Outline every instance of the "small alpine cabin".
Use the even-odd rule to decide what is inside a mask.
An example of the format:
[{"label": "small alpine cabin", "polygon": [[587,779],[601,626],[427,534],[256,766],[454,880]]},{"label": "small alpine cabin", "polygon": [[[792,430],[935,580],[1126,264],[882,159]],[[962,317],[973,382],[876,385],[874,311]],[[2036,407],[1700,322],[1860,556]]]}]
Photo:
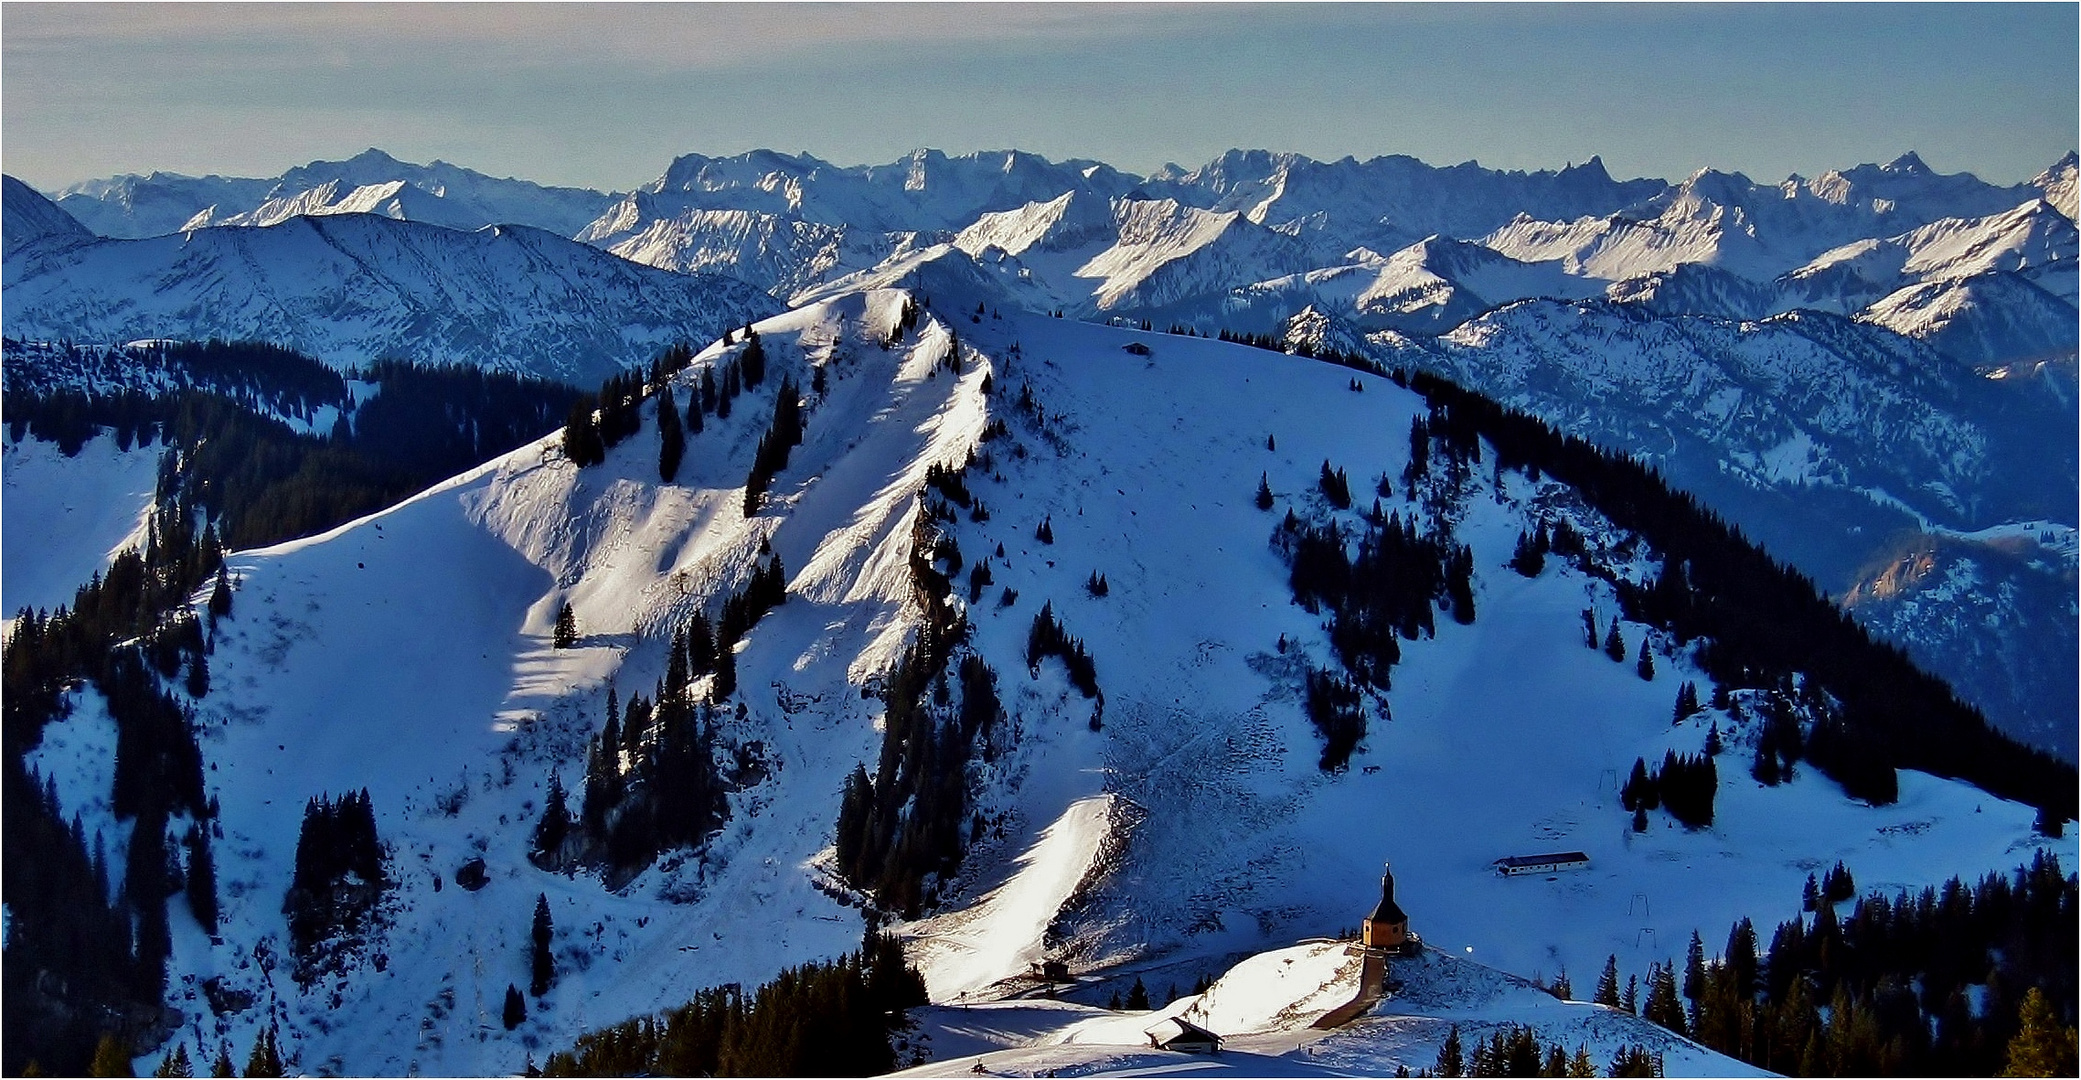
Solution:
[{"label": "small alpine cabin", "polygon": [[1221,1037],[1209,1030],[1176,1017],[1168,1018],[1145,1030],[1153,1048],[1189,1053],[1214,1053],[1219,1051]]},{"label": "small alpine cabin", "polygon": [[1512,876],[1553,873],[1566,870],[1585,869],[1590,865],[1590,860],[1586,853],[1577,851],[1506,857],[1495,861],[1494,866],[1502,876]]},{"label": "small alpine cabin", "polygon": [[1396,901],[1394,880],[1389,866],[1384,866],[1381,901],[1362,924],[1362,943],[1365,948],[1399,950],[1409,941],[1408,918]]}]

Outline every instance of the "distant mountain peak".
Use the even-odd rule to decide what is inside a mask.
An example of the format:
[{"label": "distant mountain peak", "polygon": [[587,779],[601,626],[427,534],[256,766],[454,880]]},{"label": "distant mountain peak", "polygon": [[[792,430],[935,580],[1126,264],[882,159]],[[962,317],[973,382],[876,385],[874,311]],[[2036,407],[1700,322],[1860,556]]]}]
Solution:
[{"label": "distant mountain peak", "polygon": [[1915,151],[1910,150],[1881,166],[1882,170],[1892,173],[1911,174],[1928,174],[1932,172]]}]

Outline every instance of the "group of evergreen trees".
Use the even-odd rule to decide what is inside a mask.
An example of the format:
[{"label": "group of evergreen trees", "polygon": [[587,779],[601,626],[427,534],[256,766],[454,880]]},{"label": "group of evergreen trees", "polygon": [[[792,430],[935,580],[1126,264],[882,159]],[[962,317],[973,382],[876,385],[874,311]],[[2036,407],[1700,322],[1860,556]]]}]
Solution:
[{"label": "group of evergreen trees", "polygon": [[[660,435],[659,471],[662,482],[673,483],[684,454],[686,437],[704,432],[707,415],[726,420],[732,413],[734,400],[748,388],[757,388],[765,378],[768,359],[755,331],[746,326],[744,347],[728,358],[703,369],[698,383],[692,389],[682,418],[669,383],[692,364],[694,353],[686,344],[671,345],[654,358],[646,371],[621,372],[606,379],[594,394],[574,394],[567,407],[561,441],[566,457],[581,468],[602,463],[608,450],[642,429],[642,403],[655,397]],[[735,344],[726,332],[724,344]]]},{"label": "group of evergreen trees", "polygon": [[1418,534],[1414,521],[1391,515],[1384,520],[1370,514],[1355,557],[1349,553],[1347,537],[1338,521],[1304,525],[1290,512],[1278,540],[1290,563],[1290,584],[1296,602],[1311,613],[1330,611],[1330,640],[1348,672],[1361,685],[1384,691],[1390,687],[1390,670],[1401,659],[1397,637],[1410,640],[1433,633],[1437,601],[1445,599],[1457,622],[1473,622],[1472,550],[1438,534]]},{"label": "group of evergreen trees", "polygon": [[[99,1040],[112,1032],[128,1043],[156,1017],[165,979],[163,964],[165,939],[138,947],[136,937],[164,934],[166,875],[146,872],[145,866],[167,866],[163,853],[157,864],[141,860],[122,893],[111,894],[109,866],[98,837],[90,845],[76,813],[67,825],[54,783],[25,770],[18,755],[8,754],[0,765],[0,806],[8,831],[0,856],[9,921],[5,964],[0,966],[7,1037],[0,1045],[0,1069],[19,1076],[32,1062],[53,1075],[84,1074]],[[141,891],[158,895],[157,916],[137,906]],[[152,835],[152,823],[140,818],[133,834]]]},{"label": "group of evergreen trees", "polygon": [[[217,899],[210,831],[215,808],[206,795],[190,699],[208,692],[207,641],[202,622],[185,608],[186,599],[214,576],[222,585],[222,553],[214,529],[199,522],[190,505],[173,498],[158,504],[141,549],[126,551],[55,612],[22,611],[0,657],[0,733],[4,733],[8,830],[3,897],[10,914],[5,1004],[10,1068],[35,1060],[45,1069],[83,1069],[100,1036],[121,1031],[135,1014],[156,1010],[171,944],[166,900],[185,888],[189,905],[206,927],[215,923]],[[21,758],[40,741],[43,727],[69,709],[68,694],[85,680],[101,693],[118,731],[110,803],[119,819],[134,820],[121,895],[110,896],[108,862],[97,836],[90,845],[75,814],[68,829],[54,787],[26,771]],[[227,586],[205,609],[211,622],[231,612]],[[189,819],[185,834],[168,835],[176,817]]]},{"label": "group of evergreen trees", "polygon": [[[91,396],[72,390],[10,390],[1,406],[16,439],[25,433],[55,441],[72,453],[99,428],[110,428],[124,447],[160,442],[173,457],[162,478],[162,495],[180,491],[181,498],[208,512],[226,546],[251,547],[311,534],[391,504],[402,497],[547,433],[577,391],[553,382],[470,368],[424,366],[381,360],[354,375],[379,387],[374,395],[353,407],[341,375],[304,356],[255,343],[172,344],[154,349],[181,360],[172,387],[146,382]],[[320,406],[341,412],[327,434],[301,434],[277,415],[313,420]]]},{"label": "group of evergreen trees", "polygon": [[1633,814],[1635,831],[1645,831],[1648,812],[1662,807],[1687,828],[1706,828],[1712,824],[1717,786],[1717,769],[1711,754],[1681,755],[1668,750],[1659,767],[1650,771],[1643,758],[1638,758],[1620,794],[1621,806]]},{"label": "group of evergreen trees", "polygon": [[1042,660],[1052,656],[1061,659],[1065,665],[1070,683],[1087,699],[1100,697],[1094,662],[1083,642],[1068,633],[1053,612],[1052,602],[1047,602],[1034,618],[1029,632],[1025,654],[1029,672],[1037,674]]},{"label": "group of evergreen trees", "polygon": [[813,962],[786,971],[748,995],[735,984],[700,992],[687,1005],[658,1017],[642,1017],[580,1036],[572,1050],[552,1054],[543,1068],[547,1076],[862,1076],[888,1072],[898,1066],[890,1036],[904,1024],[904,1010],[927,1002],[922,976],[904,960],[901,942],[869,931],[859,950],[830,963]]},{"label": "group of evergreen trees", "polygon": [[299,833],[292,881],[283,903],[293,948],[300,960],[300,978],[319,965],[322,944],[333,938],[353,938],[365,930],[386,882],[383,853],[368,792],[364,789],[333,799],[321,794],[307,803]]},{"label": "group of evergreen trees", "polygon": [[[1971,886],[1955,878],[1915,894],[1867,895],[1843,918],[1835,911],[1842,889],[1854,887],[1840,864],[1828,876],[1832,886],[1807,899],[1813,915],[1780,923],[1764,951],[1749,919],[1734,924],[1723,954],[1708,961],[1695,933],[1680,977],[1672,965],[1655,965],[1642,1011],[1647,1018],[1739,1060],[1787,1075],[2071,1075],[2075,1067],[2077,908],[2076,878],[2063,873],[2056,858],[2041,850],[2029,864],[2006,876],[1992,873]],[[1596,1001],[1616,1007],[1633,1008],[1617,991],[1615,956],[1600,981]]]},{"label": "group of evergreen trees", "polygon": [[1634,1043],[1617,1050],[1606,1071],[1600,1074],[1598,1064],[1590,1055],[1586,1044],[1580,1044],[1572,1054],[1560,1043],[1544,1044],[1532,1027],[1511,1023],[1493,1030],[1488,1038],[1475,1041],[1471,1055],[1466,1051],[1458,1025],[1451,1026],[1431,1075],[1442,1077],[1595,1077],[1601,1075],[1616,1077],[1658,1077],[1663,1075],[1662,1056]]},{"label": "group of evergreen trees", "polygon": [[1318,766],[1324,771],[1340,771],[1346,767],[1351,754],[1368,729],[1360,687],[1332,672],[1310,669],[1306,674],[1305,697],[1305,712],[1325,742]]},{"label": "group of evergreen trees", "polygon": [[22,342],[7,338],[0,346],[6,372],[7,400],[1,403],[14,442],[29,434],[55,444],[70,457],[101,428],[110,429],[120,450],[171,439],[167,426],[172,414],[168,405],[189,393],[219,397],[243,409],[310,422],[326,407],[344,408],[351,404],[345,376],[318,361],[289,350],[257,342],[165,342],[107,347]]},{"label": "group of evergreen trees", "polygon": [[1671,636],[1678,645],[1702,639],[1694,660],[1720,686],[1771,688],[1804,671],[1832,703],[1824,737],[1830,752],[1815,764],[1863,797],[1885,799],[1892,787],[1886,774],[1903,767],[1968,781],[1994,795],[2036,804],[2054,821],[2074,819],[2081,792],[2073,766],[2000,734],[1941,681],[1917,668],[1897,647],[1880,643],[1815,589],[1810,580],[1771,559],[1689,496],[1672,490],[1652,468],[1596,447],[1430,374],[1416,373],[1406,381],[1442,410],[1429,421],[1434,432],[1453,442],[1487,439],[1502,466],[1544,472],[1574,487],[1590,505],[1620,528],[1635,532],[1664,557],[1664,571],[1650,584],[1634,584],[1585,559],[1586,569],[1612,579],[1626,617]]},{"label": "group of evergreen trees", "polygon": [[960,608],[951,601],[951,581],[938,567],[960,565],[958,546],[936,526],[946,516],[929,505],[915,520],[909,565],[913,594],[924,614],[915,640],[885,679],[881,695],[884,706],[882,743],[874,775],[859,767],[846,779],[836,831],[838,871],[854,886],[871,894],[878,908],[913,918],[938,899],[931,884],[957,872],[966,844],[980,832],[981,818],[971,818],[968,770],[980,747],[987,753],[991,734],[1002,716],[995,672],[965,643],[970,629]]},{"label": "group of evergreen trees", "polygon": [[[735,775],[750,767],[745,747],[727,769],[719,760],[718,709],[736,690],[735,646],[765,612],[785,601],[786,575],[778,555],[769,554],[742,591],[725,596],[717,622],[698,612],[671,637],[665,674],[649,699],[633,694],[624,708],[610,687],[604,729],[589,741],[582,805],[574,818],[559,778],[552,774],[546,806],[534,832],[530,858],[538,866],[555,871],[590,865],[606,869],[610,881],[625,881],[650,865],[663,850],[701,846],[727,819],[727,796]],[[704,702],[694,693],[695,680],[711,676]]]},{"label": "group of evergreen trees", "polygon": [[751,471],[748,477],[744,499],[744,513],[749,516],[755,515],[761,506],[772,479],[787,464],[792,448],[801,443],[804,431],[799,388],[791,377],[784,376],[777,394],[773,419],[757,446]]}]

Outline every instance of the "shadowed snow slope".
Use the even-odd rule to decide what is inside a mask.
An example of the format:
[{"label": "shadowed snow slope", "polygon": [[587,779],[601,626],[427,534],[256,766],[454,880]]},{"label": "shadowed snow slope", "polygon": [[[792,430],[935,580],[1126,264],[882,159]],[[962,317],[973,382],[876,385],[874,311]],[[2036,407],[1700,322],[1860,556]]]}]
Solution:
[{"label": "shadowed snow slope", "polygon": [[4,478],[4,567],[0,613],[10,619],[23,606],[50,610],[73,602],[76,590],[104,568],[116,553],[137,539],[155,493],[160,452],[156,446],[118,450],[113,436],[105,433],[89,440],[77,455],[68,458],[52,443],[34,439],[0,444],[0,478]]}]

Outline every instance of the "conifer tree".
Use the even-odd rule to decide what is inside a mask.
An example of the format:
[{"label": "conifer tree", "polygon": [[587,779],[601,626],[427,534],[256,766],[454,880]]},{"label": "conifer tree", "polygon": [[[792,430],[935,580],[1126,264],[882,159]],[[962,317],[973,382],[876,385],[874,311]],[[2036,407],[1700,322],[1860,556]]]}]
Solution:
[{"label": "conifer tree", "polygon": [[594,415],[599,405],[591,395],[583,395],[571,405],[563,432],[562,445],[567,458],[580,468],[604,462],[606,445]]},{"label": "conifer tree", "polygon": [[1636,666],[1636,670],[1640,678],[1645,681],[1653,681],[1655,671],[1651,653],[1649,648],[1650,640],[1647,635],[1643,635],[1640,644]]},{"label": "conifer tree", "polygon": [[690,676],[698,677],[713,672],[716,661],[716,645],[712,626],[704,613],[697,612],[689,622],[685,636],[686,662]]},{"label": "conifer tree", "polygon": [[1701,935],[1694,929],[1687,951],[1685,972],[1682,988],[1683,997],[1693,1003],[1693,1009],[1701,999],[1705,991],[1706,974],[1704,963],[1704,950]]},{"label": "conifer tree", "polygon": [[1617,962],[1615,954],[1611,954],[1598,980],[1593,997],[1595,1003],[1615,1008],[1620,1006]]},{"label": "conifer tree", "polygon": [[1138,976],[1129,991],[1125,1003],[1128,1010],[1135,1011],[1146,1011],[1152,1008],[1148,993],[1141,979]]},{"label": "conifer tree", "polygon": [[199,651],[190,655],[188,662],[187,675],[185,682],[185,688],[190,697],[199,699],[207,695],[210,683],[210,676],[205,653]]},{"label": "conifer tree", "polygon": [[1339,509],[1348,509],[1352,505],[1347,476],[1341,468],[1333,470],[1329,461],[1324,459],[1318,485],[1329,504]]},{"label": "conifer tree", "polygon": [[568,808],[568,797],[556,771],[552,769],[545,809],[532,838],[532,852],[537,856],[554,860],[560,851],[572,822]]},{"label": "conifer tree", "polygon": [[578,631],[573,608],[569,602],[565,601],[560,605],[555,620],[552,637],[553,648],[563,649],[575,646],[578,640]]},{"label": "conifer tree", "polygon": [[1688,1030],[1683,1006],[1679,1000],[1677,983],[1671,966],[1666,964],[1651,965],[1644,1018],[1679,1034],[1686,1034]]},{"label": "conifer tree", "polygon": [[210,829],[207,821],[191,826],[186,835],[186,844],[189,854],[187,871],[186,894],[190,908],[198,922],[206,932],[214,933],[217,926],[219,910],[213,854],[210,843]]},{"label": "conifer tree", "polygon": [[661,434],[659,468],[661,481],[668,484],[673,482],[684,454],[685,438],[676,403],[670,385],[660,387],[657,396],[658,427]]},{"label": "conifer tree", "polygon": [[218,1052],[212,1062],[211,1069],[211,1077],[215,1080],[222,1080],[237,1076],[232,1058],[228,1041],[220,1041]]},{"label": "conifer tree", "polygon": [[1621,635],[1618,618],[1614,617],[1610,625],[1609,632],[1605,639],[1604,648],[1608,657],[1615,662],[1622,662],[1625,658],[1625,644]]},{"label": "conifer tree", "polygon": [[503,1027],[510,1032],[526,1019],[526,1006],[524,997],[516,986],[509,983],[505,993],[502,1015]]},{"label": "conifer tree", "polygon": [[1437,1077],[1461,1077],[1465,1070],[1464,1050],[1459,1027],[1455,1023],[1451,1027],[1439,1053],[1434,1072]]},{"label": "conifer tree", "polygon": [[232,610],[233,601],[225,567],[220,561],[217,570],[215,584],[208,602],[208,609],[213,619],[228,617]]},{"label": "conifer tree", "polygon": [[737,676],[734,646],[718,644],[713,679],[711,683],[709,698],[711,703],[720,704],[733,695],[737,687]]},{"label": "conifer tree", "polygon": [[257,1032],[243,1075],[250,1078],[257,1077],[277,1078],[284,1076],[284,1067],[280,1057],[275,1028],[271,1025]]},{"label": "conifer tree", "polygon": [[99,1039],[91,1061],[89,1075],[95,1077],[130,1077],[134,1075],[131,1065],[129,1049],[126,1043],[112,1032],[104,1032]]},{"label": "conifer tree", "polygon": [[174,1050],[164,1056],[154,1072],[155,1077],[173,1077],[182,1078],[193,1077],[193,1068],[184,1043],[178,1043]]},{"label": "conifer tree", "polygon": [[531,947],[530,957],[531,979],[530,992],[540,998],[549,991],[554,979],[554,962],[550,949],[553,933],[550,909],[545,894],[538,894],[530,931]]},{"label": "conifer tree", "polygon": [[1274,506],[1274,497],[1268,483],[1268,474],[1261,473],[1260,485],[1255,495],[1255,504],[1259,510],[1269,511]]},{"label": "conifer tree", "polygon": [[2077,1075],[2077,1033],[2074,1027],[2061,1025],[2042,989],[2033,985],[2026,994],[2019,1012],[2020,1027],[2006,1048],[2006,1065],[2001,1075],[2009,1077],[2060,1077]]}]

